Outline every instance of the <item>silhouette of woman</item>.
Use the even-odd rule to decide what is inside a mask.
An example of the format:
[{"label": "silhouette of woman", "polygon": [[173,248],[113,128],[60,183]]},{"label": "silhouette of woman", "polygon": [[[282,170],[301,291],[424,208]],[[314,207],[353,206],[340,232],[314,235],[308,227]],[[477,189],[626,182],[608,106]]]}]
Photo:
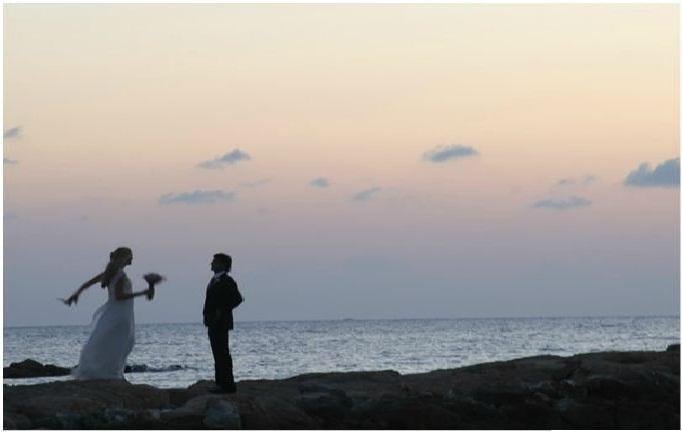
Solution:
[{"label": "silhouette of woman", "polygon": [[110,253],[110,259],[104,271],[83,284],[68,299],[62,300],[66,305],[76,304],[81,293],[86,289],[99,281],[102,288],[108,288],[108,301],[93,313],[94,326],[88,340],[82,349],[78,366],[74,370],[72,374],[77,379],[122,379],[126,360],[133,348],[135,329],[134,321],[133,298],[144,295],[150,300],[154,297],[154,286],[162,279],[159,275],[151,274],[144,276],[150,286],[145,290],[133,293],[131,282],[123,270],[126,266],[131,264],[133,259],[132,250],[126,247],[120,247]]}]

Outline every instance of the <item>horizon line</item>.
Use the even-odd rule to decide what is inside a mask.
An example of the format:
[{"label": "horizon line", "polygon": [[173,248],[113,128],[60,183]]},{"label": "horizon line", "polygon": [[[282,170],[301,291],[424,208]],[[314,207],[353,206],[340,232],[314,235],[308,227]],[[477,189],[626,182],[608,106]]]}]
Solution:
[{"label": "horizon line", "polygon": [[[328,319],[300,319],[296,320],[292,319],[282,320],[235,320],[235,324],[246,323],[282,323],[305,322],[332,322],[355,321],[404,321],[443,320],[499,320],[522,319],[561,319],[594,318],[667,318],[675,317],[680,319],[680,313],[676,314],[643,314],[595,315],[561,315],[539,316],[487,316],[477,317],[473,316],[465,317],[417,317],[395,318],[359,318],[352,317]],[[52,324],[50,325],[3,325],[3,329],[16,328],[66,327],[87,327],[91,324]],[[201,324],[200,321],[173,322],[169,321],[162,322],[140,322],[135,325],[182,325]]]}]

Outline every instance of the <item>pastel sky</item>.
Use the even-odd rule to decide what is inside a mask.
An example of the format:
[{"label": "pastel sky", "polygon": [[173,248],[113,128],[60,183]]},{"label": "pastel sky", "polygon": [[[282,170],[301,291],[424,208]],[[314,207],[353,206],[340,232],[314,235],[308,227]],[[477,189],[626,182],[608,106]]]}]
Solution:
[{"label": "pastel sky", "polygon": [[680,315],[679,101],[679,9],[677,5],[25,5],[4,5],[4,325],[87,324],[94,309],[105,301],[105,292],[94,286],[74,309],[56,302],[103,268],[111,250],[121,245],[133,248],[135,263],[127,269],[136,289],[142,289],[142,273],[154,271],[168,276],[153,302],[136,299],[137,322],[199,322],[212,254],[221,250],[234,256],[233,274],[247,300],[236,312],[236,320],[617,315]]}]

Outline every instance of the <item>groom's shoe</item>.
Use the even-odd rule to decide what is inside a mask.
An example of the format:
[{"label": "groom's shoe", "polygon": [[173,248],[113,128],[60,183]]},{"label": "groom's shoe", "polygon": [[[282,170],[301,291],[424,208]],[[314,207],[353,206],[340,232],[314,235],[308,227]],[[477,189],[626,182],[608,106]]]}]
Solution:
[{"label": "groom's shoe", "polygon": [[226,383],[228,384],[221,385],[221,387],[225,393],[232,394],[236,393],[237,389],[236,390],[236,385],[233,381],[232,383]]},{"label": "groom's shoe", "polygon": [[236,393],[236,386],[233,382],[233,384],[226,384],[218,385],[218,387],[209,390],[210,393],[219,394],[232,394]]},{"label": "groom's shoe", "polygon": [[226,393],[221,387],[218,387],[214,388],[208,389],[209,393],[216,394],[224,394]]}]

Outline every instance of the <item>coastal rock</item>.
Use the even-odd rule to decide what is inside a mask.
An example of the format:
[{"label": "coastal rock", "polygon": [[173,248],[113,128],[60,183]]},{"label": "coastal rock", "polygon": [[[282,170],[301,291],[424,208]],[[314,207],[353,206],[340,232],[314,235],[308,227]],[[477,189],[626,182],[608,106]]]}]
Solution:
[{"label": "coastal rock", "polygon": [[372,399],[354,411],[351,419],[354,428],[367,429],[456,429],[461,427],[461,420],[458,415],[446,409],[438,398],[420,398],[399,396],[388,394]]},{"label": "coastal rock", "polygon": [[32,424],[29,418],[24,415],[20,414],[10,413],[4,412],[4,421],[3,425],[6,430],[28,429],[32,429]]},{"label": "coastal rock", "polygon": [[61,381],[25,386],[4,387],[5,410],[10,406],[12,412],[22,415],[30,419],[34,427],[70,429],[85,428],[89,426],[81,426],[81,421],[84,417],[103,412],[108,408],[114,408],[136,410],[165,408],[169,406],[168,393],[164,390],[145,385],[131,384],[122,380],[106,380],[96,381]]},{"label": "coastal rock", "polygon": [[208,404],[203,421],[204,427],[211,429],[241,429],[241,419],[237,408],[232,403],[218,399],[212,399]]},{"label": "coastal rock", "polygon": [[556,408],[560,416],[567,424],[568,428],[577,429],[608,429],[617,427],[613,418],[614,408],[608,403],[582,403],[570,398],[563,398],[556,404]]},{"label": "coastal rock", "polygon": [[237,394],[211,394],[213,382],[202,380],[186,388],[162,389],[120,381],[65,381],[23,386],[4,386],[4,429],[370,429],[543,429],[680,429],[680,368],[679,351],[659,352],[603,352],[562,357],[547,355],[402,376],[393,371],[306,374],[283,380],[250,380],[238,382]]},{"label": "coastal rock", "polygon": [[[72,369],[49,364],[44,365],[32,359],[27,359],[21,362],[11,363],[9,367],[3,367],[3,374],[4,378],[24,378],[47,377],[53,377],[66,376],[70,374]],[[180,365],[172,365],[161,368],[150,367],[145,364],[134,364],[124,366],[124,373],[162,372],[167,372],[187,369],[187,367]]]},{"label": "coastal rock", "polygon": [[255,397],[250,403],[250,407],[240,407],[244,428],[251,429],[282,429],[286,430],[301,429],[321,429],[323,425],[321,420],[307,414],[284,396],[270,396],[266,395]]},{"label": "coastal rock", "polygon": [[32,359],[27,359],[21,362],[11,363],[9,367],[3,367],[3,378],[22,378],[45,377],[49,377],[62,376],[70,374],[71,369],[48,364],[44,365]]},{"label": "coastal rock", "polygon": [[352,407],[352,400],[348,398],[345,392],[341,390],[333,389],[332,390],[307,392],[302,393],[296,402],[297,406],[307,414],[321,419],[326,422],[331,426],[337,421],[343,421],[344,417],[349,413]]}]

